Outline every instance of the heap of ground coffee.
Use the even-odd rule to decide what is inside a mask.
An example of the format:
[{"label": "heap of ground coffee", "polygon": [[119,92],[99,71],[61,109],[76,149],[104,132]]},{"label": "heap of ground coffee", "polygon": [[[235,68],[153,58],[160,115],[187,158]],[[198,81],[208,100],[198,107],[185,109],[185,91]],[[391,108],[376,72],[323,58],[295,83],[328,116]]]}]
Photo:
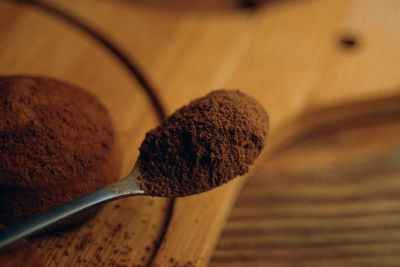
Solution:
[{"label": "heap of ground coffee", "polygon": [[42,212],[50,208],[57,206],[103,187],[117,180],[120,174],[120,162],[112,122],[108,112],[95,96],[81,89],[66,83],[46,78],[13,76],[11,77],[0,77],[0,223],[9,224]]},{"label": "heap of ground coffee", "polygon": [[211,93],[202,98],[193,101],[175,112],[164,122],[156,128],[148,132],[140,148],[140,156],[137,162],[137,166],[142,174],[139,178],[140,187],[149,195],[158,196],[168,196],[172,197],[190,195],[206,191],[228,182],[236,176],[245,174],[263,149],[266,139],[269,123],[268,115],[261,105],[254,99],[239,91],[218,90]]}]

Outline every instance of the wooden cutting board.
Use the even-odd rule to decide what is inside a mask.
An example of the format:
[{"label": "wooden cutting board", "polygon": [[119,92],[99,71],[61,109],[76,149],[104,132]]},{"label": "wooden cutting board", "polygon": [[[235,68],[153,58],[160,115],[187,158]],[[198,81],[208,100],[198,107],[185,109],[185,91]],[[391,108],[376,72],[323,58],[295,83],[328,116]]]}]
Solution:
[{"label": "wooden cutting board", "polygon": [[400,197],[400,94],[396,97],[378,99],[326,108],[312,112],[297,118],[284,128],[286,134],[271,140],[270,152],[250,178],[242,190],[235,205],[211,260],[211,266],[354,266],[397,266],[400,262]]},{"label": "wooden cutting board", "polygon": [[[278,6],[268,6],[263,10],[202,14],[168,11],[121,1],[47,1],[79,19],[85,24],[93,26],[114,42],[138,64],[155,86],[157,95],[169,113],[191,100],[217,88],[239,88],[258,99],[271,114],[271,140],[285,132],[280,132],[282,125],[302,112],[326,105],[397,93],[400,79],[400,35],[400,18],[397,13],[400,7],[399,1],[350,0],[290,1]],[[206,266],[210,258],[230,210],[245,179],[241,178],[210,192],[195,196],[173,200],[143,197],[122,200],[108,205],[91,221],[79,228],[55,236],[33,241],[47,266],[165,266]],[[146,132],[159,122],[153,107],[141,87],[115,57],[86,34],[53,15],[27,5],[16,4],[11,1],[1,1],[0,6],[0,74],[35,74],[55,77],[81,86],[96,94],[109,109],[115,121],[120,141],[124,149],[124,174],[128,173],[138,155],[138,148]]]}]

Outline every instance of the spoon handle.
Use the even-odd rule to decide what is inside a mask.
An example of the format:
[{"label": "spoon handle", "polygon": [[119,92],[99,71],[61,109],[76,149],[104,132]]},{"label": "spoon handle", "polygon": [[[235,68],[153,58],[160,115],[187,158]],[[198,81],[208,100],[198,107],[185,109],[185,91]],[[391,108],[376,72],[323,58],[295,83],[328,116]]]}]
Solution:
[{"label": "spoon handle", "polygon": [[108,186],[77,199],[69,202],[38,215],[32,217],[19,223],[12,225],[0,230],[0,249],[1,249],[23,238],[27,237],[68,217],[77,213],[113,200],[134,195],[144,195],[143,190],[139,189],[135,183],[138,173],[135,169],[129,176],[113,185]]}]

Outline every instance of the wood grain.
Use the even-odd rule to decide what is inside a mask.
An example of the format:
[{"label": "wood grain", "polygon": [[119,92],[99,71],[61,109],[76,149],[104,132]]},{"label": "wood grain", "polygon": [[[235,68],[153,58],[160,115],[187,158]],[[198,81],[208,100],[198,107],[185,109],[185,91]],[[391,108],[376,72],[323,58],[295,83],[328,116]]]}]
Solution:
[{"label": "wood grain", "polygon": [[[240,194],[211,261],[211,266],[333,266],[337,265],[356,266],[368,265],[395,266],[400,263],[400,200],[399,196],[400,188],[400,96],[321,110],[300,118],[288,126],[288,132],[295,133],[290,138],[280,139],[280,149],[250,178]],[[298,125],[303,125],[302,131],[298,131]]]},{"label": "wood grain", "polygon": [[[400,71],[399,32],[400,18],[397,13],[400,3],[396,0],[375,1],[371,0],[357,0],[289,1],[283,5],[269,6],[255,12],[245,11],[203,14],[167,11],[120,1],[72,1],[46,0],[103,32],[106,37],[114,41],[138,63],[156,87],[156,91],[169,113],[192,99],[217,88],[238,88],[257,98],[271,114],[270,148],[262,158],[270,158],[269,154],[279,148],[284,137],[296,136],[303,129],[301,124],[294,129],[285,126],[301,113],[314,110],[322,106],[374,97],[388,96],[399,91]],[[149,266],[206,266],[237,195],[245,180],[241,178],[218,189],[204,194],[175,200],[171,214],[171,201],[157,198],[134,198],[121,201],[119,208],[109,204],[90,223],[62,235],[36,241],[46,265],[95,266],[118,264]],[[138,154],[137,149],[146,131],[157,124],[156,116],[147,98],[139,86],[115,58],[86,35],[46,13],[8,1],[0,3],[0,74],[22,73],[48,75],[77,84],[96,94],[106,105],[114,118],[123,148],[125,174],[130,170]],[[396,261],[394,244],[385,243],[380,246],[375,244],[376,255],[382,252],[391,263]],[[219,246],[212,264],[234,264],[229,249],[222,253]],[[340,186],[329,192],[332,198],[345,194],[349,188]],[[275,199],[291,198],[281,188],[277,188]],[[276,257],[275,265],[286,265],[295,262]],[[342,38],[353,38],[356,42],[353,46],[343,45]],[[297,249],[298,257],[313,256],[305,250]],[[331,257],[328,262],[344,263],[347,259]],[[317,220],[300,226],[320,226]],[[303,191],[297,198],[305,197],[314,192]],[[293,246],[299,246],[301,239],[291,239]],[[371,257],[370,264],[378,263],[381,258]],[[269,259],[264,256],[256,262],[261,264]],[[287,204],[276,205],[277,212]],[[257,253],[249,252],[248,258],[255,257]],[[353,258],[351,263],[359,263],[360,258]],[[153,242],[160,239],[160,246],[154,246]],[[80,246],[90,237],[89,245]],[[260,243],[267,241],[260,235]],[[271,241],[268,246],[277,245]],[[317,150],[314,143],[312,151]],[[387,183],[389,188],[395,184]]]}]

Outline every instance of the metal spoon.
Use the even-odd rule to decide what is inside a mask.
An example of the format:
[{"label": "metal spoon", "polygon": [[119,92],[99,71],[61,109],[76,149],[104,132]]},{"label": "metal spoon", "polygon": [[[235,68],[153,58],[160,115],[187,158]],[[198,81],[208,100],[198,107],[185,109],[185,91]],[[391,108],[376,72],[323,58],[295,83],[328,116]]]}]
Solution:
[{"label": "metal spoon", "polygon": [[141,175],[139,170],[136,166],[127,177],[111,185],[105,187],[75,200],[69,202],[38,215],[32,217],[28,219],[0,230],[0,249],[5,247],[23,238],[27,237],[40,231],[68,217],[88,209],[114,200],[131,196],[142,195],[146,195],[144,191],[139,188],[137,178]]}]

